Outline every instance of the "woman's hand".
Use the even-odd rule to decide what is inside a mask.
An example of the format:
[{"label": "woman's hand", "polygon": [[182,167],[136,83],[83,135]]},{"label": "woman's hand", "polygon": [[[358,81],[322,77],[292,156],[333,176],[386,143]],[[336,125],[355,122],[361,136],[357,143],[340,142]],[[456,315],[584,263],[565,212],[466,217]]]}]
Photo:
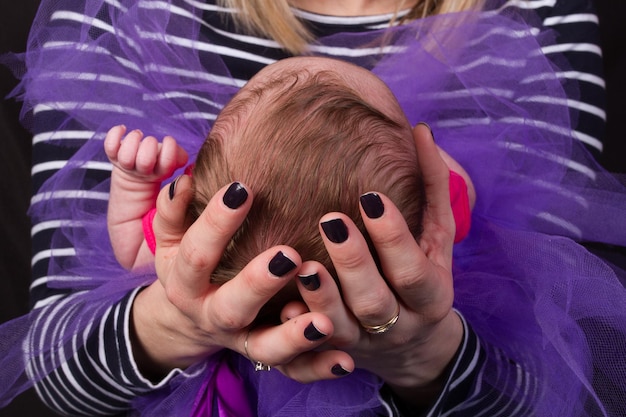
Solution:
[{"label": "woman's hand", "polygon": [[[416,405],[426,405],[440,390],[443,376],[461,342],[463,329],[460,320],[452,309],[453,291],[451,267],[453,242],[455,230],[448,188],[449,170],[439,154],[428,127],[419,124],[413,131],[426,186],[427,205],[423,234],[418,244],[410,233],[403,218],[392,202],[383,195],[372,193],[364,195],[361,200],[362,216],[382,266],[382,276],[378,271],[365,240],[351,220],[341,213],[330,213],[321,218],[321,229],[327,249],[337,271],[342,293],[341,297],[331,277],[319,264],[310,262],[304,264],[300,271],[307,285],[299,284],[307,308],[292,303],[282,314],[293,317],[308,310],[325,313],[333,322],[335,331],[328,344],[349,353],[358,367],[369,370],[384,379],[403,399]],[[370,334],[365,328],[382,325],[383,334]],[[397,315],[397,322],[391,324]]]},{"label": "woman's hand", "polygon": [[[244,219],[251,205],[252,197],[243,185],[234,183],[218,192],[198,219],[191,226],[185,214],[192,194],[190,177],[181,176],[178,180],[162,190],[158,198],[154,229],[157,240],[156,269],[159,279],[139,293],[133,305],[131,330],[134,354],[143,374],[156,380],[175,368],[184,368],[205,358],[226,347],[273,366],[289,363],[293,358],[320,345],[332,335],[333,325],[327,317],[319,313],[308,313],[279,326],[250,330],[250,326],[262,306],[294,277],[302,263],[299,255],[289,247],[277,246],[257,256],[232,280],[220,286],[210,282],[210,276],[220,260],[224,249]],[[312,380],[332,377],[331,366],[324,367],[323,362],[306,371]]]}]

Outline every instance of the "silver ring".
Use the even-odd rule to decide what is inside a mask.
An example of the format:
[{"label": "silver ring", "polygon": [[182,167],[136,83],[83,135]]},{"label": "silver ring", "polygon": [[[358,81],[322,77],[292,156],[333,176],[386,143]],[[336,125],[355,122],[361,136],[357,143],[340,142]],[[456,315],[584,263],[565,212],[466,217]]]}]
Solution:
[{"label": "silver ring", "polygon": [[380,325],[369,325],[361,323],[361,325],[367,333],[374,334],[382,334],[390,330],[397,322],[399,318],[400,312],[400,305],[397,301],[397,306],[395,315],[389,320],[385,323]]},{"label": "silver ring", "polygon": [[263,363],[261,361],[257,361],[251,358],[250,354],[248,352],[248,339],[250,335],[251,331],[252,330],[249,330],[244,341],[244,349],[246,357],[249,359],[254,366],[254,370],[255,372],[262,371],[269,371],[271,370],[271,366]]}]

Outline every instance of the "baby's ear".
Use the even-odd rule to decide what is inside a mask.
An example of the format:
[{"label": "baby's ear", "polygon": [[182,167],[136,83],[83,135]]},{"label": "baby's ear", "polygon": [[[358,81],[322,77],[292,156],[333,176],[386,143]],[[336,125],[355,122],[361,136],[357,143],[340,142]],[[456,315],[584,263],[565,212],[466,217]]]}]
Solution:
[{"label": "baby's ear", "polygon": [[184,173],[186,175],[193,177],[193,170],[196,164],[192,163],[185,168]]}]

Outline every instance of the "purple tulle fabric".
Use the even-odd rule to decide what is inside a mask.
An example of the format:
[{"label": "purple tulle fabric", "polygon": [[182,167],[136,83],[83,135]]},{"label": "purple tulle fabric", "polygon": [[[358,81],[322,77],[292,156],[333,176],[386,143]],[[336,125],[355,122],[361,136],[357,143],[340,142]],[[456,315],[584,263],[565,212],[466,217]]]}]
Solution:
[{"label": "purple tulle fabric", "polygon": [[[479,384],[496,388],[515,401],[532,396],[526,416],[625,416],[626,370],[626,293],[620,281],[624,272],[589,253],[579,242],[626,245],[626,193],[622,184],[595,164],[571,130],[576,118],[560,102],[576,96],[576,85],[565,84],[557,77],[555,65],[541,54],[541,45],[551,43],[551,33],[533,34],[521,19],[505,11],[500,13],[461,14],[421,20],[384,33],[342,34],[318,40],[322,45],[338,45],[356,50],[381,46],[381,38],[396,49],[378,60],[354,58],[382,78],[396,94],[411,123],[427,121],[433,129],[437,143],[465,167],[474,181],[478,196],[469,236],[454,249],[455,305],[477,333],[488,355]],[[109,182],[92,183],[85,179],[86,163],[106,162],[101,139],[110,126],[121,124],[161,137],[166,134],[176,137],[193,158],[211,127],[212,119],[193,115],[216,113],[240,87],[217,54],[206,53],[207,44],[185,45],[176,39],[200,39],[201,12],[185,2],[105,1],[65,1],[44,1],[32,33],[19,92],[25,103],[24,119],[27,125],[42,104],[60,109],[70,117],[50,127],[48,137],[39,138],[60,146],[76,146],[54,136],[55,131],[77,122],[95,134],[78,151],[72,161],[42,187],[30,213],[39,222],[69,217],[84,227],[68,228],[55,236],[52,247],[75,247],[76,257],[54,257],[50,267],[51,286],[72,289],[76,295],[51,306],[67,313],[50,341],[30,332],[32,322],[46,320],[46,310],[39,310],[0,327],[0,399],[5,403],[43,376],[28,377],[31,362],[44,363],[49,374],[81,347],[82,336],[101,315],[130,291],[155,279],[152,271],[128,273],[116,263],[108,239],[105,218]],[[229,351],[199,365],[198,377],[175,377],[167,388],[142,397],[134,403],[138,415],[188,415],[223,364],[247,381],[245,395],[259,416],[335,416],[362,415],[379,410],[378,390],[383,382],[362,370],[337,381],[300,385],[277,372],[255,373],[247,360]],[[86,25],[53,18],[58,10],[71,10],[109,22],[110,26],[88,30]],[[515,372],[502,372],[514,363],[531,376],[533,393],[520,389]],[[80,188],[96,198],[78,200],[61,198],[61,192]],[[196,25],[176,23],[184,12],[198,17]],[[181,11],[173,14],[165,5],[173,2]],[[62,279],[69,275],[84,278],[79,281]],[[118,103],[102,109],[101,103]]]}]

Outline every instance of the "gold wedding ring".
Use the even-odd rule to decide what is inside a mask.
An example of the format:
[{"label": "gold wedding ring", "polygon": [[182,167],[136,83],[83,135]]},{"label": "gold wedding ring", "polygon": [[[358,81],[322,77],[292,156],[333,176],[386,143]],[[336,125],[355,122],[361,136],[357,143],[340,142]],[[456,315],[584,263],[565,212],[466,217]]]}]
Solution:
[{"label": "gold wedding ring", "polygon": [[367,333],[374,334],[382,334],[390,330],[397,322],[399,318],[400,312],[400,305],[401,304],[397,303],[396,313],[392,318],[385,323],[380,325],[368,325],[361,322],[361,325]]}]

